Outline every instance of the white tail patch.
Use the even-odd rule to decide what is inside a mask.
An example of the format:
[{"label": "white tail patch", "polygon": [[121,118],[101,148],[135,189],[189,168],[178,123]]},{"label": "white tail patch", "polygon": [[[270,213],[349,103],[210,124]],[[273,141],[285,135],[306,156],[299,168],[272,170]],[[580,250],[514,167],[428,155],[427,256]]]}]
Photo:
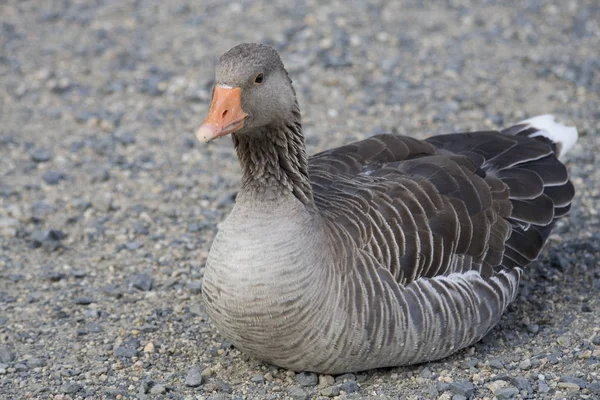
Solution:
[{"label": "white tail patch", "polygon": [[540,130],[533,134],[529,135],[529,137],[533,137],[542,136],[547,138],[558,145],[559,151],[559,157],[567,153],[573,146],[576,142],[578,137],[577,128],[566,126],[556,121],[554,116],[549,114],[537,116],[520,122],[518,124],[524,124],[528,126]]}]

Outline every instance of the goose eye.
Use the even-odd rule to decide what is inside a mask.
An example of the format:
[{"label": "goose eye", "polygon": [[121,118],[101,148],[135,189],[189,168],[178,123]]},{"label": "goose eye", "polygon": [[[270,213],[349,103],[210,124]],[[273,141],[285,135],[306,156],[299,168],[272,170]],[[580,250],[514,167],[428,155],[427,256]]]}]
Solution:
[{"label": "goose eye", "polygon": [[254,83],[259,84],[263,82],[264,78],[264,77],[263,73],[259,73],[255,78]]}]

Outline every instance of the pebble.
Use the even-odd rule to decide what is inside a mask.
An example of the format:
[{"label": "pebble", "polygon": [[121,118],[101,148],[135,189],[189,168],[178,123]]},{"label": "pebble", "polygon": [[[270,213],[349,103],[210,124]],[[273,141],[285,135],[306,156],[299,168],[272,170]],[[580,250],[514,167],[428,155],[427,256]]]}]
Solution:
[{"label": "pebble", "polygon": [[458,381],[456,382],[451,382],[448,387],[448,390],[455,394],[462,395],[466,397],[469,397],[474,394],[475,390],[475,386],[471,382],[467,381]]},{"label": "pebble", "polygon": [[348,373],[337,376],[335,379],[335,382],[341,383],[347,381],[356,381],[356,376],[352,373]]},{"label": "pebble", "polygon": [[264,375],[262,374],[256,374],[252,376],[251,381],[258,384],[264,384],[265,380]]},{"label": "pebble", "polygon": [[346,381],[340,385],[340,389],[345,392],[348,393],[353,393],[357,391],[358,389],[358,384],[354,381]]},{"label": "pebble", "polygon": [[61,247],[62,247],[61,241],[65,238],[65,234],[60,230],[54,229],[44,230],[45,231],[38,230],[34,231],[31,236],[32,246],[35,248],[42,247],[46,250],[50,251],[54,251]]},{"label": "pebble", "polygon": [[187,375],[185,381],[185,385],[189,387],[197,387],[201,385],[202,385],[204,380],[202,375],[201,374],[201,370],[199,366],[194,366],[188,370]]},{"label": "pebble", "polygon": [[532,367],[532,363],[531,360],[527,359],[528,360],[525,360],[520,363],[519,362],[518,368],[522,370],[527,370],[531,368]]},{"label": "pebble", "polygon": [[65,174],[61,172],[53,170],[47,170],[42,176],[42,178],[45,183],[49,185],[56,185],[66,178]]},{"label": "pebble", "polygon": [[190,281],[192,282],[188,282],[187,286],[191,293],[197,295],[201,293],[202,291],[202,281]]},{"label": "pebble", "polygon": [[13,237],[17,235],[20,225],[19,221],[13,218],[9,217],[0,217],[0,236],[9,237]]},{"label": "pebble", "polygon": [[155,349],[155,346],[153,342],[148,342],[144,347],[143,351],[146,353],[154,353]]},{"label": "pebble", "polygon": [[108,212],[113,208],[113,204],[112,195],[104,193],[100,193],[93,198],[91,202],[92,207],[97,211],[104,213]]},{"label": "pebble", "polygon": [[293,387],[289,389],[288,394],[291,399],[296,400],[304,400],[308,399],[308,394],[302,389],[298,387]]},{"label": "pebble", "polygon": [[506,400],[515,398],[519,394],[519,390],[517,388],[513,387],[504,387],[506,388],[501,388],[497,390],[494,394],[497,399],[500,400]]},{"label": "pebble", "polygon": [[496,358],[488,360],[488,364],[489,366],[496,369],[504,369],[504,366],[502,360]]},{"label": "pebble", "polygon": [[310,372],[300,372],[295,375],[295,381],[299,384],[304,387],[307,387],[316,386],[319,382],[317,374]]},{"label": "pebble", "polygon": [[61,393],[68,394],[74,394],[78,392],[82,389],[82,385],[74,383],[65,383],[59,389]]},{"label": "pebble", "polygon": [[7,364],[13,361],[15,357],[15,354],[6,346],[0,345],[0,362],[6,364]]},{"label": "pebble", "polygon": [[49,161],[52,159],[52,155],[49,150],[48,150],[44,148],[38,148],[33,151],[30,156],[31,160],[37,163],[40,163]]},{"label": "pebble", "polygon": [[166,387],[164,385],[160,384],[156,384],[150,389],[150,393],[153,394],[165,394],[167,391]]},{"label": "pebble", "polygon": [[143,291],[149,291],[152,289],[153,285],[153,281],[151,277],[146,273],[142,273],[133,277],[132,282],[132,286],[137,289]]},{"label": "pebble", "polygon": [[94,302],[94,299],[90,297],[86,296],[81,296],[83,297],[77,297],[72,301],[76,304],[81,305],[88,305]]},{"label": "pebble", "polygon": [[559,382],[557,385],[559,388],[571,390],[580,390],[581,388],[579,385],[573,382]]},{"label": "pebble", "polygon": [[338,386],[328,386],[330,387],[326,387],[320,390],[319,393],[324,396],[331,397],[338,396],[340,393],[340,387]]}]

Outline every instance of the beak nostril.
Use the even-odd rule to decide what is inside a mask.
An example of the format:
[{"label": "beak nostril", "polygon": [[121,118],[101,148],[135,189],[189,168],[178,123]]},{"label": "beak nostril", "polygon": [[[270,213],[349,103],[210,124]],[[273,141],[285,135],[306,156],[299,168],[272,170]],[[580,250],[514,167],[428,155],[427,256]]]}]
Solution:
[{"label": "beak nostril", "polygon": [[226,118],[225,117],[228,112],[228,110],[224,110],[226,111],[223,111],[222,116],[222,118]]}]

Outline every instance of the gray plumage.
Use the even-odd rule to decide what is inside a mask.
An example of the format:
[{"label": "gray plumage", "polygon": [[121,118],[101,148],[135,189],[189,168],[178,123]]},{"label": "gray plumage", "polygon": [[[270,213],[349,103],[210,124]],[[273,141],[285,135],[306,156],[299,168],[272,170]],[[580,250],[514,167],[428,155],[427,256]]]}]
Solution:
[{"label": "gray plumage", "polygon": [[[241,87],[241,105],[248,115],[243,128],[231,134],[243,172],[242,187],[232,211],[215,238],[206,264],[203,291],[207,312],[219,331],[240,349],[253,357],[293,370],[308,370],[321,373],[338,373],[417,363],[442,358],[481,339],[499,320],[506,307],[516,296],[521,270],[537,257],[557,218],[567,214],[574,192],[564,165],[557,158],[567,142],[574,142],[573,131],[554,123],[538,130],[535,119],[502,131],[443,135],[423,141],[400,135],[382,135],[306,157],[298,107],[291,83],[276,52],[265,45],[239,45],[221,57],[217,72],[217,85]],[[252,85],[257,72],[265,75],[264,84]]]}]

